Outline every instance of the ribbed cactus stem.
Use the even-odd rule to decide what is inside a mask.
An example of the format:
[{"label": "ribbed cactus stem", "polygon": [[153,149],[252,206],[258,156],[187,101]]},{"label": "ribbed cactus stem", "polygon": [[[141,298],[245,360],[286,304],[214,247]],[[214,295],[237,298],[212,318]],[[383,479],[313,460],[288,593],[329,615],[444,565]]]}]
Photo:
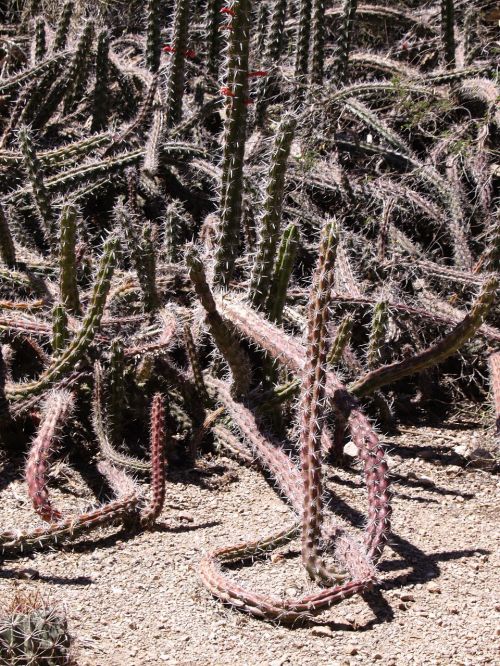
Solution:
[{"label": "ribbed cactus stem", "polygon": [[263,53],[265,47],[266,41],[267,30],[269,22],[269,8],[266,4],[262,3],[257,7],[257,24],[256,45],[257,53]]},{"label": "ribbed cactus stem", "polygon": [[54,52],[63,51],[66,47],[70,25],[74,10],[74,0],[69,0],[64,3],[57,25],[52,49]]},{"label": "ribbed cactus stem", "polygon": [[119,247],[118,239],[111,235],[104,244],[103,252],[92,292],[91,301],[79,331],[65,350],[44,372],[38,380],[26,383],[8,385],[6,391],[7,397],[13,400],[17,400],[40,393],[52,383],[64,375],[68,370],[73,369],[75,365],[83,356],[92,342],[100,325],[110,287]]},{"label": "ribbed cactus stem", "polygon": [[67,115],[72,112],[84,93],[87,82],[90,63],[90,58],[92,42],[94,33],[94,23],[88,20],[83,29],[77,44],[70,66],[68,74],[68,87],[64,100],[63,113]]},{"label": "ribbed cactus stem", "polygon": [[76,256],[76,236],[78,209],[72,204],[65,204],[62,209],[59,222],[60,222],[59,273],[60,297],[61,302],[69,313],[78,316],[81,312],[77,281]]},{"label": "ribbed cactus stem", "polygon": [[342,7],[341,23],[339,29],[337,45],[334,52],[333,79],[338,89],[347,83],[348,75],[348,69],[355,16],[358,4],[357,0],[344,0]]},{"label": "ribbed cactus stem", "polygon": [[299,7],[299,17],[296,41],[295,64],[295,76],[299,83],[305,83],[307,78],[309,59],[310,38],[311,30],[311,24],[312,0],[300,0]]},{"label": "ribbed cactus stem", "polygon": [[165,418],[164,397],[161,393],[156,393],[153,398],[151,410],[150,431],[151,453],[151,499],[149,505],[145,508],[141,514],[141,523],[146,526],[151,526],[161,513],[164,504],[165,496]]},{"label": "ribbed cactus stem", "polygon": [[8,366],[5,359],[6,355],[4,350],[0,345],[0,424],[2,432],[0,435],[0,441],[4,440],[7,434],[7,430],[11,423],[11,418],[9,408],[9,404],[5,392],[5,388],[8,372]]},{"label": "ribbed cactus stem", "polygon": [[146,65],[150,71],[154,73],[158,71],[161,57],[161,14],[160,10],[162,5],[161,0],[148,0],[146,11],[146,51],[145,55],[146,61]]},{"label": "ribbed cactus stem", "polygon": [[50,457],[55,448],[63,426],[72,412],[74,401],[72,394],[64,390],[55,390],[49,393],[45,402],[44,415],[34,440],[30,448],[26,466],[26,478],[29,494],[35,510],[43,520],[52,523],[61,518],[61,513],[52,506],[47,487],[47,478]]},{"label": "ribbed cactus stem", "polygon": [[92,117],[91,132],[97,132],[103,131],[107,126],[108,122],[110,97],[109,84],[109,35],[106,29],[99,32],[97,40],[96,67],[95,82],[92,100]]},{"label": "ribbed cactus stem", "polygon": [[493,397],[493,402],[495,418],[495,427],[496,435],[500,437],[500,352],[496,352],[490,355],[489,360],[490,378]]},{"label": "ribbed cactus stem", "polygon": [[381,350],[385,342],[387,334],[387,329],[389,322],[389,311],[387,301],[379,301],[375,306],[371,323],[371,329],[368,343],[367,358],[368,367],[373,368],[379,365],[381,357]]},{"label": "ribbed cactus stem", "polygon": [[325,0],[313,0],[312,15],[312,45],[310,75],[310,84],[319,86],[323,85],[325,55],[324,51],[325,39]]},{"label": "ribbed cactus stem", "polygon": [[337,330],[334,338],[332,342],[328,353],[327,360],[328,365],[332,366],[338,364],[341,360],[344,352],[350,341],[354,320],[351,315],[346,315],[341,322]]},{"label": "ribbed cactus stem", "polygon": [[221,33],[222,17],[221,10],[224,4],[224,0],[208,0],[206,6],[206,15],[205,24],[207,47],[207,73],[216,81],[218,77],[222,46],[222,31]]},{"label": "ribbed cactus stem", "polygon": [[177,124],[182,118],[182,109],[184,93],[186,54],[188,50],[189,24],[191,5],[192,3],[188,0],[176,0],[172,27],[171,32],[170,46],[172,50],[170,54],[170,62],[167,75],[167,85],[165,105],[166,119],[167,127],[171,127]]},{"label": "ribbed cactus stem", "polygon": [[165,212],[164,235],[164,244],[165,258],[167,262],[174,263],[179,260],[179,253],[181,242],[181,230],[184,225],[182,206],[178,201],[169,203]]},{"label": "ribbed cactus stem", "polygon": [[266,307],[270,320],[276,323],[281,323],[283,311],[285,305],[288,286],[293,269],[299,245],[299,234],[297,226],[291,222],[284,230],[277,253],[277,257],[272,278],[269,295]]},{"label": "ribbed cactus stem", "polygon": [[397,381],[405,377],[419,372],[440,363],[454,353],[477,332],[495,301],[499,283],[498,277],[492,276],[484,285],[469,314],[445,336],[426,350],[402,361],[383,366],[368,373],[350,386],[350,390],[357,396],[364,396],[387,384]]},{"label": "ribbed cactus stem", "polygon": [[473,6],[469,6],[465,12],[463,29],[464,53],[464,64],[466,67],[472,65],[478,47],[477,30],[478,14],[477,7]]},{"label": "ribbed cactus stem", "polygon": [[327,350],[327,326],[329,318],[329,308],[330,292],[333,286],[333,271],[338,241],[337,227],[335,221],[327,221],[322,233],[318,262],[314,276],[309,305],[306,362],[303,378],[300,408],[301,421],[300,450],[301,469],[304,491],[304,505],[302,519],[302,560],[312,579],[325,580],[331,579],[320,558],[320,545],[323,516],[321,435],[322,431],[325,407],[326,364]]},{"label": "ribbed cactus stem", "polygon": [[70,336],[68,328],[68,318],[66,309],[63,304],[58,304],[53,308],[52,315],[52,350],[54,356],[58,356],[66,347],[69,341]]},{"label": "ribbed cactus stem", "polygon": [[247,120],[249,41],[249,20],[251,8],[251,0],[228,0],[227,7],[230,12],[228,21],[230,38],[227,65],[226,86],[223,91],[227,98],[221,185],[219,236],[216,252],[215,279],[218,284],[228,286],[234,270],[240,239],[243,194],[244,190],[243,173]]},{"label": "ribbed cactus stem", "polygon": [[50,244],[54,242],[55,238],[55,221],[48,193],[46,188],[41,165],[36,152],[32,136],[30,130],[26,127],[20,127],[18,137],[24,164],[29,180],[34,203],[42,225],[42,229],[45,240]]},{"label": "ribbed cactus stem", "polygon": [[296,125],[296,119],[292,116],[287,116],[280,125],[277,134],[271,159],[271,166],[267,184],[263,215],[259,225],[257,249],[254,259],[249,291],[250,303],[257,308],[262,307],[267,299],[271,282],[276,252],[280,237],[280,230],[282,209],[285,186],[285,178],[288,159]]},{"label": "ribbed cactus stem", "polygon": [[15,266],[16,260],[16,253],[14,243],[11,232],[8,217],[2,204],[0,201],[0,256],[2,260],[6,265],[6,266],[11,268]]},{"label": "ribbed cactus stem", "polygon": [[447,68],[452,69],[455,67],[455,19],[454,0],[441,0],[441,35],[444,53],[444,58]]},{"label": "ribbed cactus stem", "polygon": [[285,36],[285,24],[287,8],[287,0],[275,0],[272,7],[271,13],[270,26],[266,46],[266,66],[276,65],[283,51]]},{"label": "ribbed cactus stem", "polygon": [[42,17],[38,17],[35,23],[34,44],[34,63],[39,63],[43,60],[45,56],[47,51],[46,36],[46,29],[45,22]]},{"label": "ribbed cactus stem", "polygon": [[193,247],[189,247],[186,254],[186,261],[190,277],[199,300],[205,311],[205,319],[216,344],[229,366],[232,374],[233,384],[233,389],[236,395],[243,395],[247,392],[250,382],[250,368],[248,360],[244,352],[217,310],[215,299],[207,281],[203,262]]}]

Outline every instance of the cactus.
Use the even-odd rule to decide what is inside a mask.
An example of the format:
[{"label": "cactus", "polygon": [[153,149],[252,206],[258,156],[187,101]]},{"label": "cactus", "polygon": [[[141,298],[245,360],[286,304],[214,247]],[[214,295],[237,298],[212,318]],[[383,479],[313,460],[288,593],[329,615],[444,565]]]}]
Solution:
[{"label": "cactus", "polygon": [[52,49],[54,53],[65,49],[67,42],[70,25],[74,10],[74,2],[71,0],[67,0],[63,5],[57,26]]},{"label": "cactus", "polygon": [[141,524],[148,526],[152,525],[161,512],[163,507],[165,496],[165,459],[164,455],[165,437],[165,427],[164,398],[160,393],[154,394],[151,410],[151,465],[152,487],[152,497],[149,506],[144,509],[141,513]]},{"label": "cactus", "polygon": [[35,22],[34,45],[33,49],[34,55],[33,59],[35,64],[41,62],[44,58],[46,54],[47,49],[46,40],[46,34],[45,23],[43,19],[39,17]]},{"label": "cactus", "polygon": [[49,393],[45,403],[45,413],[35,438],[31,446],[26,466],[26,480],[29,494],[35,510],[43,520],[53,523],[61,518],[61,512],[52,506],[47,489],[47,477],[49,466],[49,459],[55,448],[62,427],[68,419],[73,409],[73,396],[67,391],[63,390],[57,391],[55,390]]},{"label": "cactus", "polygon": [[240,238],[243,190],[243,168],[246,132],[248,88],[249,28],[249,18],[251,7],[250,0],[235,0],[231,4],[228,24],[231,28],[227,68],[226,83],[223,93],[228,96],[226,122],[224,132],[224,151],[222,163],[222,172],[220,206],[221,215],[218,233],[218,243],[216,252],[215,279],[218,284],[227,286],[233,274]]},{"label": "cactus", "polygon": [[299,84],[306,82],[309,62],[309,51],[311,27],[312,0],[300,0],[299,7],[299,17],[297,34],[296,38],[295,55],[295,76]]},{"label": "cactus", "polygon": [[259,226],[257,250],[255,255],[250,285],[250,301],[254,307],[260,308],[265,302],[271,282],[274,259],[279,241],[281,216],[284,193],[286,168],[297,119],[291,116],[285,118],[278,129],[275,143],[271,160],[271,165],[264,204],[264,212]]},{"label": "cactus", "polygon": [[88,21],[85,25],[80,36],[79,40],[70,65],[67,78],[69,85],[64,98],[64,103],[63,111],[66,116],[72,112],[83,95],[87,82],[87,78],[89,69],[91,48],[94,32],[94,25],[92,21]]},{"label": "cactus", "polygon": [[42,225],[42,229],[45,240],[49,242],[53,237],[55,229],[55,221],[42,170],[34,145],[32,135],[26,126],[19,129],[19,143],[24,163],[30,183],[33,200]]},{"label": "cactus", "polygon": [[66,309],[63,304],[58,304],[53,308],[52,319],[53,324],[52,337],[52,347],[53,355],[56,356],[60,354],[67,346],[70,336],[68,329],[68,318]]},{"label": "cactus", "polygon": [[97,42],[96,65],[96,77],[93,95],[93,113],[92,118],[91,131],[95,133],[103,130],[107,127],[107,123],[109,112],[109,97],[110,93],[108,88],[109,84],[109,35],[107,30],[103,30],[98,33]]},{"label": "cactus", "polygon": [[352,316],[346,315],[337,329],[335,337],[332,342],[327,357],[327,363],[331,366],[337,365],[341,361],[344,351],[349,343],[354,322]]},{"label": "cactus", "polygon": [[16,253],[8,219],[4,208],[0,201],[0,256],[7,267],[12,268],[15,266],[16,260]]},{"label": "cactus", "polygon": [[78,213],[78,209],[73,205],[69,204],[65,204],[62,209],[59,221],[60,229],[60,244],[59,255],[60,277],[60,299],[62,304],[69,313],[75,315],[80,314],[81,310],[78,290],[76,270],[76,226]]},{"label": "cactus", "polygon": [[312,13],[312,48],[310,74],[310,84],[319,86],[323,85],[324,67],[325,19],[325,0],[313,0]]},{"label": "cactus", "polygon": [[441,36],[443,44],[444,58],[447,68],[452,69],[455,67],[455,21],[454,0],[441,0]]},{"label": "cactus", "polygon": [[161,8],[161,4],[160,0],[148,0],[146,12],[146,51],[145,55],[146,65],[150,71],[154,73],[158,71],[160,63],[161,51],[161,17],[160,12]]},{"label": "cactus", "polygon": [[338,88],[345,84],[348,78],[348,69],[351,46],[354,23],[358,4],[357,0],[343,0],[341,22],[338,40],[334,55],[333,78]]},{"label": "cactus", "polygon": [[68,630],[67,620],[59,611],[35,599],[24,598],[18,593],[8,612],[0,616],[0,657],[5,664],[17,664],[28,663],[34,666],[54,666],[61,664],[68,663],[71,640]]},{"label": "cactus", "polygon": [[207,43],[207,72],[215,81],[218,76],[222,47],[222,35],[221,31],[222,19],[221,9],[223,8],[223,0],[207,0],[206,9],[205,27]]},{"label": "cactus", "polygon": [[184,92],[185,69],[186,53],[188,49],[189,23],[191,3],[187,0],[176,0],[170,40],[170,63],[168,68],[166,90],[165,110],[167,127],[171,127],[179,123],[182,117],[182,107]]},{"label": "cactus", "polygon": [[298,249],[299,240],[297,225],[291,224],[284,230],[277,253],[277,257],[266,307],[271,321],[277,323],[281,322],[289,282]]}]

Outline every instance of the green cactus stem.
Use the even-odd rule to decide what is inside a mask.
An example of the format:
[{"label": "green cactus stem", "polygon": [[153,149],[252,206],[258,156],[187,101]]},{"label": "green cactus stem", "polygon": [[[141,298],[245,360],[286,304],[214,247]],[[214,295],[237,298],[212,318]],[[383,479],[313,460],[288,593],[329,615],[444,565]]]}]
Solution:
[{"label": "green cactus stem", "polygon": [[60,300],[62,304],[69,313],[73,315],[79,315],[81,311],[77,280],[76,255],[76,236],[78,209],[72,204],[65,204],[62,209],[59,222],[60,226],[59,269]]}]

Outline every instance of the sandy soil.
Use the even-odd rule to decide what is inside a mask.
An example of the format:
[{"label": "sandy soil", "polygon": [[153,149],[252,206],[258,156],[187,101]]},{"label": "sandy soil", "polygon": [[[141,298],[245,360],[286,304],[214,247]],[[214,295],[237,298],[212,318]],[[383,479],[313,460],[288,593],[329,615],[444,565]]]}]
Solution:
[{"label": "sandy soil", "polygon": [[[380,564],[381,587],[364,598],[351,599],[324,613],[308,626],[292,629],[264,623],[223,607],[207,593],[197,577],[197,565],[204,550],[269,533],[290,520],[291,512],[258,471],[244,468],[226,458],[213,459],[211,473],[169,472],[167,502],[159,524],[153,532],[141,533],[112,529],[88,536],[58,550],[5,561],[0,566],[0,597],[8,599],[16,588],[41,591],[66,608],[74,643],[75,658],[78,666],[233,665],[281,666],[287,664],[326,666],[362,664],[472,666],[497,663],[500,628],[498,477],[492,472],[471,468],[454,449],[482,445],[490,434],[451,425],[439,428],[408,428],[398,437],[388,438],[395,493],[393,536]],[[230,572],[255,589],[296,596],[312,588],[301,567],[297,542],[283,549],[283,555]],[[0,526],[34,524],[22,477],[22,461],[9,461],[0,475]],[[366,495],[357,468],[346,471],[331,470],[328,479],[334,509],[360,526]],[[83,508],[96,499],[80,476],[61,463],[52,494],[63,507]]]}]

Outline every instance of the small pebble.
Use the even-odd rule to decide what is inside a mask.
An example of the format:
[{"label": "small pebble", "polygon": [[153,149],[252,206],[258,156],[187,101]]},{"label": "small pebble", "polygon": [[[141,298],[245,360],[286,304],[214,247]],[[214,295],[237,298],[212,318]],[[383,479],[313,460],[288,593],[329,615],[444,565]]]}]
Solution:
[{"label": "small pebble", "polygon": [[436,594],[440,594],[441,592],[441,588],[435,583],[430,583],[428,586],[428,591],[431,593]]},{"label": "small pebble", "polygon": [[311,633],[316,636],[327,637],[331,637],[334,635],[332,630],[330,627],[326,626],[317,626],[312,629]]}]

